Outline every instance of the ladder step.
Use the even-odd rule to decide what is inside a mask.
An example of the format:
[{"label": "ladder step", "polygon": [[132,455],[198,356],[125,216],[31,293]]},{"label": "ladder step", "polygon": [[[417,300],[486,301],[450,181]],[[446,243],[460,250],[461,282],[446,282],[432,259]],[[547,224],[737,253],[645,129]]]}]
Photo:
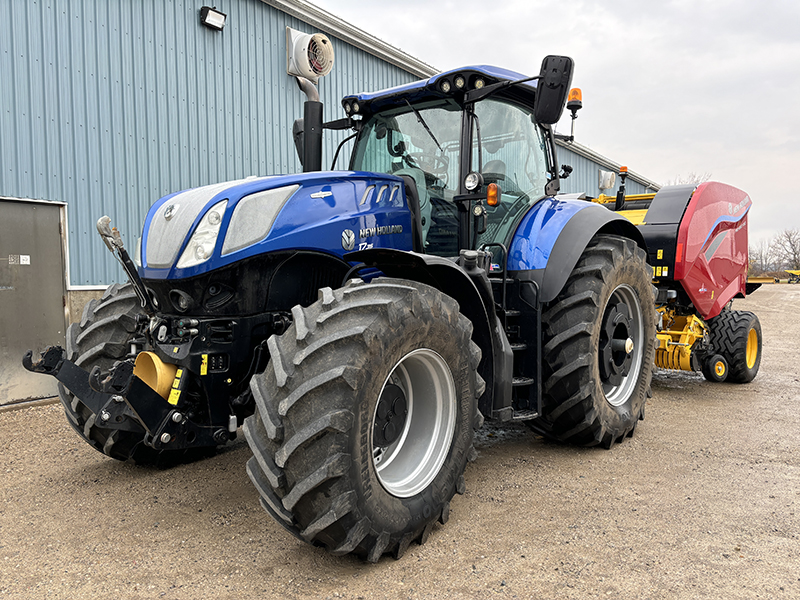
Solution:
[{"label": "ladder step", "polygon": [[520,311],[511,309],[506,309],[503,314],[507,317],[517,317],[521,314]]},{"label": "ladder step", "polygon": [[529,386],[534,383],[534,379],[527,377],[512,377],[512,387],[518,387]]},{"label": "ladder step", "polygon": [[510,345],[513,352],[518,352],[526,350],[528,346],[524,343],[519,342],[515,343],[511,343]]},{"label": "ladder step", "polygon": [[512,415],[512,421],[521,421],[534,419],[539,417],[539,413],[534,410],[521,410],[517,411],[514,411]]}]

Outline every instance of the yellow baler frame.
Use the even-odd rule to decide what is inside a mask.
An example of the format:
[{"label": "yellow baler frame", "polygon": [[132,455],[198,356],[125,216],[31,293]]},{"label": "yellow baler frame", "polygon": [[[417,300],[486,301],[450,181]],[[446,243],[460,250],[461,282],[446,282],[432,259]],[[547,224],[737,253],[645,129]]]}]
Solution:
[{"label": "yellow baler frame", "polygon": [[[625,210],[623,204],[623,209],[616,213],[625,217],[635,225],[639,225],[646,224],[644,220],[648,209],[637,209]],[[631,202],[651,200],[655,197],[655,193],[649,193],[645,194],[633,194],[625,196],[625,202]],[[616,196],[602,194],[592,200],[592,202],[602,204],[612,204],[616,202]]]},{"label": "yellow baler frame", "polygon": [[[679,315],[665,306],[656,308],[660,314],[661,327],[657,333],[658,346],[656,350],[655,363],[657,367],[673,370],[693,371],[692,360],[692,352],[704,345],[704,341],[708,339],[707,327],[704,321],[695,315]],[[624,205],[622,209],[616,213],[625,217],[635,225],[644,225],[648,208],[640,208],[625,210]],[[655,197],[655,193],[625,195],[625,203],[645,202],[651,200]],[[616,202],[616,196],[602,194],[591,201],[600,204],[612,204]],[[656,274],[654,267],[654,279]]]},{"label": "yellow baler frame", "polygon": [[677,315],[665,306],[657,308],[661,318],[662,327],[657,333],[658,344],[655,360],[656,366],[666,369],[693,371],[691,358],[692,352],[699,343],[706,339],[707,329],[703,320],[694,315]]}]

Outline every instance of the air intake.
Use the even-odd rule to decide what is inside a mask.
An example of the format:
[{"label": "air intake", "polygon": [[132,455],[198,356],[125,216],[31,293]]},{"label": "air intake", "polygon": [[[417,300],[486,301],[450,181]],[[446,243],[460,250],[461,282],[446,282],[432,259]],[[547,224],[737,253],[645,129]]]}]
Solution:
[{"label": "air intake", "polygon": [[320,77],[327,75],[332,69],[334,61],[334,50],[330,41],[324,34],[307,34],[287,27],[286,31],[287,47],[287,74],[304,77],[316,83]]}]

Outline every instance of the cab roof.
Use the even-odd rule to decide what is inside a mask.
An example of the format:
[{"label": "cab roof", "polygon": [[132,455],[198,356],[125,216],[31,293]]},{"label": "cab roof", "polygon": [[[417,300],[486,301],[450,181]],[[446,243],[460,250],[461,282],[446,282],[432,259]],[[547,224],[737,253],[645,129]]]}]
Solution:
[{"label": "cab roof", "polygon": [[[478,65],[460,68],[441,73],[425,80],[421,80],[375,92],[365,92],[345,96],[342,101],[342,105],[348,115],[352,116],[357,114],[365,116],[408,102],[412,104],[433,100],[452,99],[460,104],[464,102],[465,92],[497,83],[518,81],[527,77],[523,74],[494,66]],[[499,91],[497,95],[514,98],[532,106],[537,82],[533,80]]]}]

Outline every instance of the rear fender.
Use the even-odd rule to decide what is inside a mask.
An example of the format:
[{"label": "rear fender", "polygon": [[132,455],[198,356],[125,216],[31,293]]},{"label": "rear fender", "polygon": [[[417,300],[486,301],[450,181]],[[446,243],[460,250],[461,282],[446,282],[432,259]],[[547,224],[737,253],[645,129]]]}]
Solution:
[{"label": "rear fender", "polygon": [[535,282],[540,290],[539,303],[552,302],[560,292],[589,242],[597,233],[608,233],[630,238],[646,251],[646,245],[640,231],[624,217],[600,205],[580,200],[565,200],[546,198],[532,207],[522,220],[510,244],[506,269],[513,278]]}]

